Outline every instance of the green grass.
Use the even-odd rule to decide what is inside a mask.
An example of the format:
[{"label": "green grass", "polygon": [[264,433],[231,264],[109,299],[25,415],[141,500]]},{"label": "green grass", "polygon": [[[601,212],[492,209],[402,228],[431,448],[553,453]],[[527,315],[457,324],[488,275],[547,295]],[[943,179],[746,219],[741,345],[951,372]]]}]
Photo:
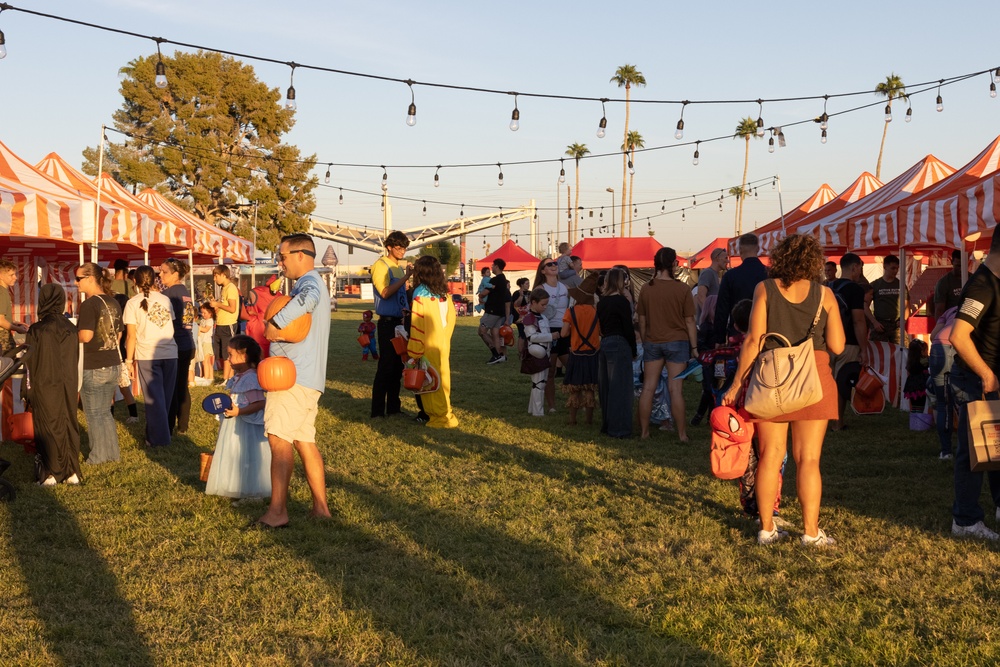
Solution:
[{"label": "green grass", "polygon": [[[293,480],[290,529],[269,533],[242,530],[264,507],[205,496],[198,475],[198,454],[214,447],[215,423],[196,407],[189,435],[163,450],[142,450],[141,425],[119,425],[123,461],[84,469],[84,486],[44,489],[31,484],[31,461],[12,443],[0,444],[0,455],[16,464],[5,476],[18,486],[18,499],[0,508],[0,664],[67,664],[619,665],[996,664],[1000,659],[997,616],[999,559],[995,546],[950,539],[951,467],[936,460],[936,435],[909,432],[905,413],[853,419],[850,431],[828,435],[823,457],[824,495],[821,524],[841,545],[832,551],[804,550],[793,540],[766,549],[755,545],[756,524],[739,514],[736,484],[713,479],[709,472],[707,427],[694,428],[689,446],[659,431],[647,442],[604,439],[595,427],[565,425],[565,412],[539,419],[526,415],[528,382],[513,363],[489,367],[472,318],[461,318],[453,343],[453,402],[462,427],[455,430],[429,430],[406,419],[368,420],[373,362],[361,363],[355,330],[364,306],[353,302],[334,315],[328,377],[317,427],[326,466],[332,521],[308,520],[309,495],[299,470]],[[797,526],[801,524],[791,464],[784,483],[783,516]],[[689,415],[698,389],[687,383]],[[194,389],[196,406],[210,389]],[[990,526],[993,506],[983,497]],[[407,395],[403,409],[416,412]]]}]

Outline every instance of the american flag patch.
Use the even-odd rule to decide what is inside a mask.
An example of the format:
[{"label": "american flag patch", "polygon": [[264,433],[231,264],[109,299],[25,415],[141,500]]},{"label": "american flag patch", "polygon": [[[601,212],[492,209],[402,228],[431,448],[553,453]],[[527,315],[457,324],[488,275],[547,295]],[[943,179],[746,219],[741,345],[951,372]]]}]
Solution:
[{"label": "american flag patch", "polygon": [[978,319],[985,306],[983,303],[971,298],[965,298],[962,303],[959,313],[966,315],[973,319]]}]

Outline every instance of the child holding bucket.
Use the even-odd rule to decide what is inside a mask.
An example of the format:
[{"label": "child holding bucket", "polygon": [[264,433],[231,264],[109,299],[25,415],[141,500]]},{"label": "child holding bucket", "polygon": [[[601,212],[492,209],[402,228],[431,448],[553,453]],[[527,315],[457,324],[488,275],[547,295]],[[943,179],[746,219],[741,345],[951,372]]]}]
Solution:
[{"label": "child holding bucket", "polygon": [[206,494],[237,498],[265,498],[271,495],[270,466],[271,453],[263,423],[265,395],[258,381],[256,368],[261,359],[261,348],[250,336],[240,334],[233,337],[228,344],[228,358],[235,374],[225,383],[231,394],[232,406],[223,413],[213,459],[206,487]]},{"label": "child holding bucket", "polygon": [[[545,312],[549,302],[549,294],[544,287],[537,287],[530,293],[528,314],[522,319],[527,343],[525,355],[541,360],[549,358],[551,342],[560,338],[560,329],[552,330]],[[540,417],[545,415],[545,388],[548,380],[549,372],[547,363],[543,370],[530,374],[532,384],[529,400],[528,411],[530,415]],[[522,373],[524,367],[522,362]]]}]

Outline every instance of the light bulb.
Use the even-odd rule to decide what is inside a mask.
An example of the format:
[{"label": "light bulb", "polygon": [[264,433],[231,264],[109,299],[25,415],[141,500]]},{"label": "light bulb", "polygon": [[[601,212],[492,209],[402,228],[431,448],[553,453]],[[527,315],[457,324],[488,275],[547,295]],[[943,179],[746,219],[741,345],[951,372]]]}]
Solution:
[{"label": "light bulb", "polygon": [[820,123],[820,129],[825,131],[828,127],[828,114],[824,111],[820,118],[821,122]]},{"label": "light bulb", "polygon": [[936,98],[936,111],[941,112],[942,112],[944,108],[943,103],[943,99],[941,95],[939,94]]},{"label": "light bulb", "polygon": [[700,153],[698,149],[697,148],[694,152],[693,156],[692,163],[694,166],[698,166],[700,159]]},{"label": "light bulb", "polygon": [[[561,167],[559,175],[558,181],[560,184],[565,182],[565,172],[564,168]],[[562,160],[559,161],[562,163]]]},{"label": "light bulb", "polygon": [[296,92],[293,86],[289,86],[289,87],[286,93],[285,105],[284,105],[287,110],[293,111],[297,109],[296,96]]},{"label": "light bulb", "polygon": [[331,179],[331,175],[330,168],[328,168],[325,173],[324,180],[325,184],[329,184]]},{"label": "light bulb", "polygon": [[[1000,68],[997,68],[994,73],[994,80],[995,82],[1000,83]],[[2,33],[0,33],[0,44],[2,44]]]},{"label": "light bulb", "polygon": [[339,197],[339,204],[341,204],[341,206],[344,202],[344,198],[341,190]]},{"label": "light bulb", "polygon": [[885,122],[888,123],[892,121],[892,116],[891,107],[888,103],[885,108]]},{"label": "light bulb", "polygon": [[683,138],[684,123],[683,119],[679,119],[679,120],[676,126],[675,139],[680,140]]},{"label": "light bulb", "polygon": [[155,70],[156,74],[155,79],[155,86],[161,89],[166,87],[168,82],[167,81],[165,66],[162,61],[158,61]]},{"label": "light bulb", "polygon": [[408,114],[406,120],[406,125],[413,127],[416,123],[416,108],[415,103],[411,103],[408,108]]},{"label": "light bulb", "polygon": [[631,160],[629,160],[628,163],[628,171],[630,175],[634,175],[635,171]]},{"label": "light bulb", "polygon": [[503,186],[504,182],[504,178],[503,173],[501,170],[498,175],[498,184],[499,186]]},{"label": "light bulb", "polygon": [[427,209],[425,201],[424,203],[422,213],[423,216],[426,216],[427,212]]},{"label": "light bulb", "polygon": [[636,205],[634,208],[633,214],[636,215],[638,214],[637,207]]},{"label": "light bulb", "polygon": [[510,130],[516,132],[519,128],[519,110],[515,107],[512,113],[511,120],[509,126]]},{"label": "light bulb", "polygon": [[756,134],[757,137],[763,137],[765,133],[764,126],[764,122],[761,116],[759,116],[756,122],[757,125]]},{"label": "light bulb", "polygon": [[778,136],[778,146],[781,148],[786,148],[786,143],[785,136],[779,127]]},{"label": "light bulb", "polygon": [[603,221],[603,206],[600,212],[599,219],[599,220]]},{"label": "light bulb", "polygon": [[[5,42],[5,37],[2,31],[0,31],[0,59],[6,58],[7,53]],[[1000,74],[1000,70],[998,70],[998,74]]]},{"label": "light bulb", "polygon": [[606,134],[607,118],[603,116],[599,122],[599,127],[597,133],[597,138],[604,138]]},{"label": "light bulb", "polygon": [[911,122],[912,118],[912,107],[908,108],[904,118],[905,122],[907,123]]},{"label": "light bulb", "polygon": [[827,141],[827,131],[825,128],[821,133],[821,143],[826,145]]},{"label": "light bulb", "polygon": [[774,137],[773,136],[769,138],[768,145],[768,152],[770,153],[774,153],[775,147]]},{"label": "light bulb", "polygon": [[434,178],[434,187],[439,187],[440,183],[439,174],[435,173]]},{"label": "light bulb", "polygon": [[996,98],[997,96],[997,92],[996,83],[992,82],[991,81],[990,88],[990,97],[992,98]]}]

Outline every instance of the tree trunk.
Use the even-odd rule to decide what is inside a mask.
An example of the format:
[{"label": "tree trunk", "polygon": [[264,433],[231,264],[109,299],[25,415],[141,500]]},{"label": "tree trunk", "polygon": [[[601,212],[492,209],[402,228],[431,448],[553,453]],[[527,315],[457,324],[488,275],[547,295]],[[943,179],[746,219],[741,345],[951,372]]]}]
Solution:
[{"label": "tree trunk", "polygon": [[579,159],[576,159],[576,165],[575,184],[576,190],[574,212],[574,220],[572,238],[576,239],[576,236],[579,232],[579,222],[578,218],[579,214],[579,200],[580,196],[579,175]]},{"label": "tree trunk", "polygon": [[885,122],[880,146],[880,150],[878,156],[875,178],[880,181],[880,175],[885,139],[886,141],[887,130],[889,123]]},{"label": "tree trunk", "polygon": [[745,189],[747,179],[749,152],[750,137],[748,134],[745,138],[746,143],[745,156],[745,160],[743,176],[741,187],[741,194],[738,200],[738,208],[737,219],[736,236],[740,236],[742,233],[742,205],[743,197],[742,195]]},{"label": "tree trunk", "polygon": [[626,111],[624,132],[623,145],[623,176],[621,200],[621,223],[620,236],[625,237],[625,224],[627,172],[627,165],[628,157],[627,152],[628,142],[630,91],[630,85],[627,81],[625,86],[626,94]]},{"label": "tree trunk", "polygon": [[[628,213],[629,221],[628,236],[632,237],[633,200],[634,174],[629,175]],[[634,168],[634,147],[630,154],[630,159],[632,160]]]}]

